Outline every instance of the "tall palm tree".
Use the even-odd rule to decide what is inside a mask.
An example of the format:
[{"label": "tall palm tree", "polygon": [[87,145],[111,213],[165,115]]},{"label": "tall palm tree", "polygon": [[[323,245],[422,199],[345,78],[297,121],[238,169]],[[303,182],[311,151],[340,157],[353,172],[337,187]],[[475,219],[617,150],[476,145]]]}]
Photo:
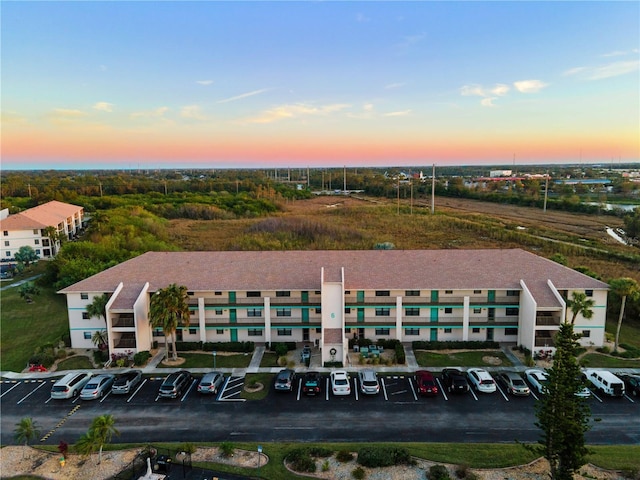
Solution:
[{"label": "tall palm tree", "polygon": [[98,458],[97,463],[100,464],[102,460],[102,453],[104,445],[110,443],[114,434],[119,436],[119,432],[115,427],[115,420],[112,415],[106,414],[94,418],[91,425],[86,433],[82,435],[74,445],[76,451],[84,455],[91,455],[98,450]]},{"label": "tall palm tree", "polygon": [[183,324],[188,328],[190,321],[190,314],[188,300],[187,287],[172,284],[163,289],[160,289],[153,294],[151,298],[149,315],[152,326],[156,328],[162,328],[165,338],[165,345],[168,354],[168,341],[171,336],[172,339],[172,358],[177,360],[177,354],[174,336],[179,324]]},{"label": "tall palm tree", "polygon": [[[106,307],[109,300],[109,295],[105,293],[101,295],[95,296],[90,304],[86,306],[86,311],[90,318],[103,318],[106,326]],[[106,331],[100,333],[97,331],[92,338],[92,340],[100,349],[104,349],[107,343]]]},{"label": "tall palm tree", "polygon": [[587,297],[585,293],[581,292],[572,292],[572,298],[567,300],[567,307],[572,311],[571,325],[574,325],[578,315],[581,315],[585,319],[591,319],[593,316],[593,308],[595,304],[594,300]]},{"label": "tall palm tree", "polygon": [[23,459],[24,457],[24,451],[30,442],[36,438],[40,435],[39,427],[33,420],[31,417],[24,417],[16,425],[14,432],[14,437],[17,442],[24,443],[25,448],[23,451]]},{"label": "tall palm tree", "polygon": [[627,297],[634,300],[640,298],[640,286],[636,280],[626,277],[620,278],[611,280],[609,284],[613,293],[621,297],[621,304],[615,338],[614,351],[617,351],[619,343],[619,336],[623,319]]}]

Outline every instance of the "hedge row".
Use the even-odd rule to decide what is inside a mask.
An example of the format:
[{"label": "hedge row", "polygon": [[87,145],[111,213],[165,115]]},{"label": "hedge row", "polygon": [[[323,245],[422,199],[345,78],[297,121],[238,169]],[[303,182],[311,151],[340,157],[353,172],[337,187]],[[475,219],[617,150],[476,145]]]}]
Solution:
[{"label": "hedge row", "polygon": [[494,341],[414,341],[412,344],[414,350],[435,350],[458,349],[472,350],[477,349],[499,349],[499,343]]},{"label": "hedge row", "polygon": [[205,351],[244,352],[253,352],[254,348],[254,342],[203,342],[200,341],[196,342],[176,342],[176,347],[177,351]]},{"label": "hedge row", "polygon": [[266,346],[266,350],[271,351],[276,351],[280,349],[281,348],[283,348],[282,345],[286,346],[286,351],[292,351],[296,349],[297,347],[296,342],[274,342],[270,343],[268,342],[264,345]]},{"label": "hedge row", "polygon": [[358,452],[357,462],[364,467],[375,468],[399,465],[413,465],[415,462],[406,448],[398,447],[367,446],[360,449]]}]

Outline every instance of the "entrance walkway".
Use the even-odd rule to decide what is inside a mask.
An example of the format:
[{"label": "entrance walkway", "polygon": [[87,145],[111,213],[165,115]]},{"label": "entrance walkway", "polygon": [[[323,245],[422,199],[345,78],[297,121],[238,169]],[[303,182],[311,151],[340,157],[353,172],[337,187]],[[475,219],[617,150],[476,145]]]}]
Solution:
[{"label": "entrance walkway", "polygon": [[256,346],[254,350],[252,358],[248,367],[246,373],[257,373],[259,370],[263,355],[265,351],[265,346],[263,345],[261,346]]}]

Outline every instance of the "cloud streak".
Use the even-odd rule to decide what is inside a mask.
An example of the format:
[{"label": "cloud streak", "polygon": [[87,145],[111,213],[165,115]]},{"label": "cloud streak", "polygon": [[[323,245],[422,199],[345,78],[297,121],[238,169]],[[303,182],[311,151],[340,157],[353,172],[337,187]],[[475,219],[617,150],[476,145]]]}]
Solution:
[{"label": "cloud streak", "polygon": [[150,111],[134,112],[130,114],[130,118],[159,118],[164,116],[170,109],[166,106],[162,106]]},{"label": "cloud streak", "polygon": [[619,61],[597,66],[587,66],[575,67],[567,70],[562,73],[563,76],[576,76],[583,79],[590,80],[601,80],[635,72],[640,68],[640,62],[637,60],[630,60],[626,61]]},{"label": "cloud streak", "polygon": [[244,120],[245,123],[260,123],[265,124],[287,119],[314,116],[325,116],[348,108],[351,105],[345,104],[330,104],[322,106],[315,106],[310,104],[298,103],[296,104],[288,104],[280,105],[265,111],[255,117]]},{"label": "cloud streak", "polygon": [[93,109],[100,111],[105,112],[111,113],[113,110],[113,104],[106,102],[97,102],[97,103],[93,105]]},{"label": "cloud streak", "polygon": [[246,98],[257,95],[261,94],[268,91],[270,89],[259,89],[228,98],[217,101],[218,104],[228,103]]},{"label": "cloud streak", "polygon": [[208,86],[213,84],[214,83],[213,80],[197,80],[196,83],[203,86]]},{"label": "cloud streak", "polygon": [[518,81],[514,82],[514,86],[516,90],[517,90],[521,93],[537,93],[544,88],[546,88],[549,84],[546,83],[539,80],[524,80],[522,81]]}]

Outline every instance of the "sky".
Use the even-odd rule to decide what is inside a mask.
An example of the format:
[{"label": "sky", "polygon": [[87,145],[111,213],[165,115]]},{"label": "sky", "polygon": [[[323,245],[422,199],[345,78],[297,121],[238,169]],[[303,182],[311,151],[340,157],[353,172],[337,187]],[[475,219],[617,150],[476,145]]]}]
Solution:
[{"label": "sky", "polygon": [[1,7],[1,57],[2,169],[178,168],[223,168],[286,167],[584,163],[640,161],[640,3],[635,1],[504,2],[300,1],[261,2],[171,1],[45,2],[3,1]]}]

